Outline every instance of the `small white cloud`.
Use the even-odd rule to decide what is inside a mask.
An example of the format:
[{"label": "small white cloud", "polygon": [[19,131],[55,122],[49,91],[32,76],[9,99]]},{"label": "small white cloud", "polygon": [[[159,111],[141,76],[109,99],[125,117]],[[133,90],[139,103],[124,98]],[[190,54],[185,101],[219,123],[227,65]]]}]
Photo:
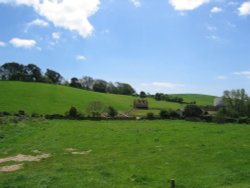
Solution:
[{"label": "small white cloud", "polygon": [[218,36],[216,35],[212,35],[205,37],[210,40],[212,40],[218,42],[222,39]]},{"label": "small white cloud", "polygon": [[220,75],[222,76],[217,76],[216,79],[219,80],[225,80],[229,78],[226,76]]},{"label": "small white cloud", "polygon": [[36,19],[27,24],[30,26],[34,26],[47,27],[49,25],[48,22],[45,21],[41,19]]},{"label": "small white cloud", "polygon": [[52,38],[55,40],[59,40],[61,36],[62,35],[58,32],[53,32],[52,34]]},{"label": "small white cloud", "polygon": [[36,45],[36,41],[34,40],[26,39],[14,38],[9,41],[11,45],[12,44],[14,47],[21,48],[31,48],[35,46]]},{"label": "small white cloud", "polygon": [[5,47],[6,45],[4,42],[0,41],[0,47]]},{"label": "small white cloud", "polygon": [[249,15],[250,13],[250,1],[246,1],[248,2],[244,2],[238,9],[239,11],[239,15],[244,16],[245,15]]},{"label": "small white cloud", "polygon": [[194,10],[195,9],[206,3],[210,2],[210,0],[169,0],[169,3],[173,6],[175,10],[182,11]]},{"label": "small white cloud", "polygon": [[207,27],[208,32],[209,31],[217,31],[217,27],[209,25]]},{"label": "small white cloud", "polygon": [[250,71],[243,71],[241,72],[234,72],[235,75],[243,76],[244,77],[250,79]]},{"label": "small white cloud", "polygon": [[153,82],[151,83],[143,83],[141,84],[142,88],[140,89],[147,91],[155,93],[158,92],[177,92],[185,86],[183,84],[179,84],[170,82]]},{"label": "small white cloud", "polygon": [[85,56],[81,55],[77,55],[76,58],[77,61],[85,61],[87,58]]},{"label": "small white cloud", "polygon": [[219,13],[223,11],[223,9],[218,7],[214,7],[209,11],[212,13]]},{"label": "small white cloud", "polygon": [[141,5],[141,4],[140,0],[130,0],[133,4],[135,7],[140,7]]}]

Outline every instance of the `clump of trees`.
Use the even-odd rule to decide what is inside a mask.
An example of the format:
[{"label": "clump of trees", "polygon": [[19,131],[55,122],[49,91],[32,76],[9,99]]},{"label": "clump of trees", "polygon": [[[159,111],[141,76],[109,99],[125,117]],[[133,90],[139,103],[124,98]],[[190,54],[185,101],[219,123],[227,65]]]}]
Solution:
[{"label": "clump of trees", "polygon": [[250,123],[250,99],[244,89],[236,89],[238,90],[233,90],[229,91],[229,90],[224,91],[224,93],[222,99],[223,105],[218,111],[214,118],[215,121],[218,122],[222,123],[227,122],[249,123]]},{"label": "clump of trees", "polygon": [[161,93],[157,93],[154,95],[154,99],[158,101],[166,101],[171,102],[182,103],[184,102],[183,98],[175,96],[173,96],[166,94]]}]

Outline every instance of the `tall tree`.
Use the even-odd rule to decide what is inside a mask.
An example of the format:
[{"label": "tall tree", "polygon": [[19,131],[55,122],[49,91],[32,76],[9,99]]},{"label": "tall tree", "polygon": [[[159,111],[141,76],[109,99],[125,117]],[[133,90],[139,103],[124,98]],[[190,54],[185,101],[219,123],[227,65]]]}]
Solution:
[{"label": "tall tree", "polygon": [[49,69],[48,68],[45,74],[45,75],[47,82],[53,83],[56,84],[60,84],[63,79],[63,77],[57,72]]}]

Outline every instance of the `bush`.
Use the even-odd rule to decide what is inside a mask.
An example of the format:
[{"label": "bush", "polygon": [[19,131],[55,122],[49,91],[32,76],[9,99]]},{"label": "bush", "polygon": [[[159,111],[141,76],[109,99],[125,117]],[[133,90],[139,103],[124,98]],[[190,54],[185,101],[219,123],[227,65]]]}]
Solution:
[{"label": "bush", "polygon": [[78,115],[77,109],[75,107],[71,107],[68,113],[68,116],[71,118],[76,118]]},{"label": "bush", "polygon": [[52,115],[48,114],[44,116],[46,117],[44,118],[49,119],[65,119],[65,116],[64,116],[60,114],[50,114]]},{"label": "bush", "polygon": [[149,112],[148,114],[147,112],[146,119],[151,120],[155,119],[155,117],[153,113],[151,112]]},{"label": "bush", "polygon": [[36,113],[32,113],[31,116],[31,117],[36,118],[40,117],[40,115]]},{"label": "bush", "polygon": [[24,110],[19,110],[18,113],[19,116],[25,116],[26,114]]},{"label": "bush", "polygon": [[199,117],[201,116],[203,112],[201,108],[196,105],[192,104],[188,104],[190,105],[186,105],[186,107],[184,109],[184,116],[187,117]]},{"label": "bush", "polygon": [[116,110],[111,106],[108,106],[107,109],[108,116],[113,118],[114,117],[118,114]]},{"label": "bush", "polygon": [[166,110],[161,110],[159,114],[159,116],[163,119],[169,119],[170,117],[170,115],[168,111]]},{"label": "bush", "polygon": [[238,119],[238,123],[243,124],[245,124],[250,123],[248,117],[241,117]]}]

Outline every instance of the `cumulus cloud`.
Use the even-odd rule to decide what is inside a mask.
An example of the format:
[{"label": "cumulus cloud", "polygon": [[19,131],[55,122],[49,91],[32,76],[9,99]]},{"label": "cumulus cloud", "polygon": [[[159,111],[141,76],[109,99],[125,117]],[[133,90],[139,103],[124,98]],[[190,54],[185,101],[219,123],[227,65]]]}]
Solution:
[{"label": "cumulus cloud", "polygon": [[49,21],[53,23],[56,27],[60,27],[68,30],[77,32],[81,37],[87,37],[92,34],[94,29],[88,19],[99,10],[100,0],[0,0],[0,3],[9,3],[19,5],[25,5],[33,7],[36,12],[47,19]]},{"label": "cumulus cloud", "polygon": [[76,58],[77,61],[85,61],[87,58],[85,56],[81,55],[77,55]]},{"label": "cumulus cloud", "polygon": [[206,3],[207,3],[211,0],[169,0],[169,3],[173,6],[175,10],[182,11],[194,10],[195,9]]},{"label": "cumulus cloud", "polygon": [[6,45],[4,42],[0,41],[0,47],[5,47]]},{"label": "cumulus cloud", "polygon": [[250,1],[246,1],[248,2],[244,2],[238,9],[239,11],[239,15],[244,16],[245,15],[249,15],[250,13]]},{"label": "cumulus cloud", "polygon": [[11,45],[12,44],[14,47],[21,48],[31,48],[35,46],[36,45],[36,41],[34,40],[26,39],[14,38],[9,41]]},{"label": "cumulus cloud", "polygon": [[244,77],[250,79],[250,71],[243,71],[241,72],[234,72],[235,75],[243,76]]},{"label": "cumulus cloud", "polygon": [[140,7],[141,5],[141,4],[140,0],[131,0],[131,1],[135,7]]},{"label": "cumulus cloud", "polygon": [[62,35],[58,32],[53,32],[52,34],[52,38],[55,40],[59,40],[61,36]]},{"label": "cumulus cloud", "polygon": [[214,7],[209,11],[212,13],[219,13],[223,11],[223,9],[218,7]]}]

